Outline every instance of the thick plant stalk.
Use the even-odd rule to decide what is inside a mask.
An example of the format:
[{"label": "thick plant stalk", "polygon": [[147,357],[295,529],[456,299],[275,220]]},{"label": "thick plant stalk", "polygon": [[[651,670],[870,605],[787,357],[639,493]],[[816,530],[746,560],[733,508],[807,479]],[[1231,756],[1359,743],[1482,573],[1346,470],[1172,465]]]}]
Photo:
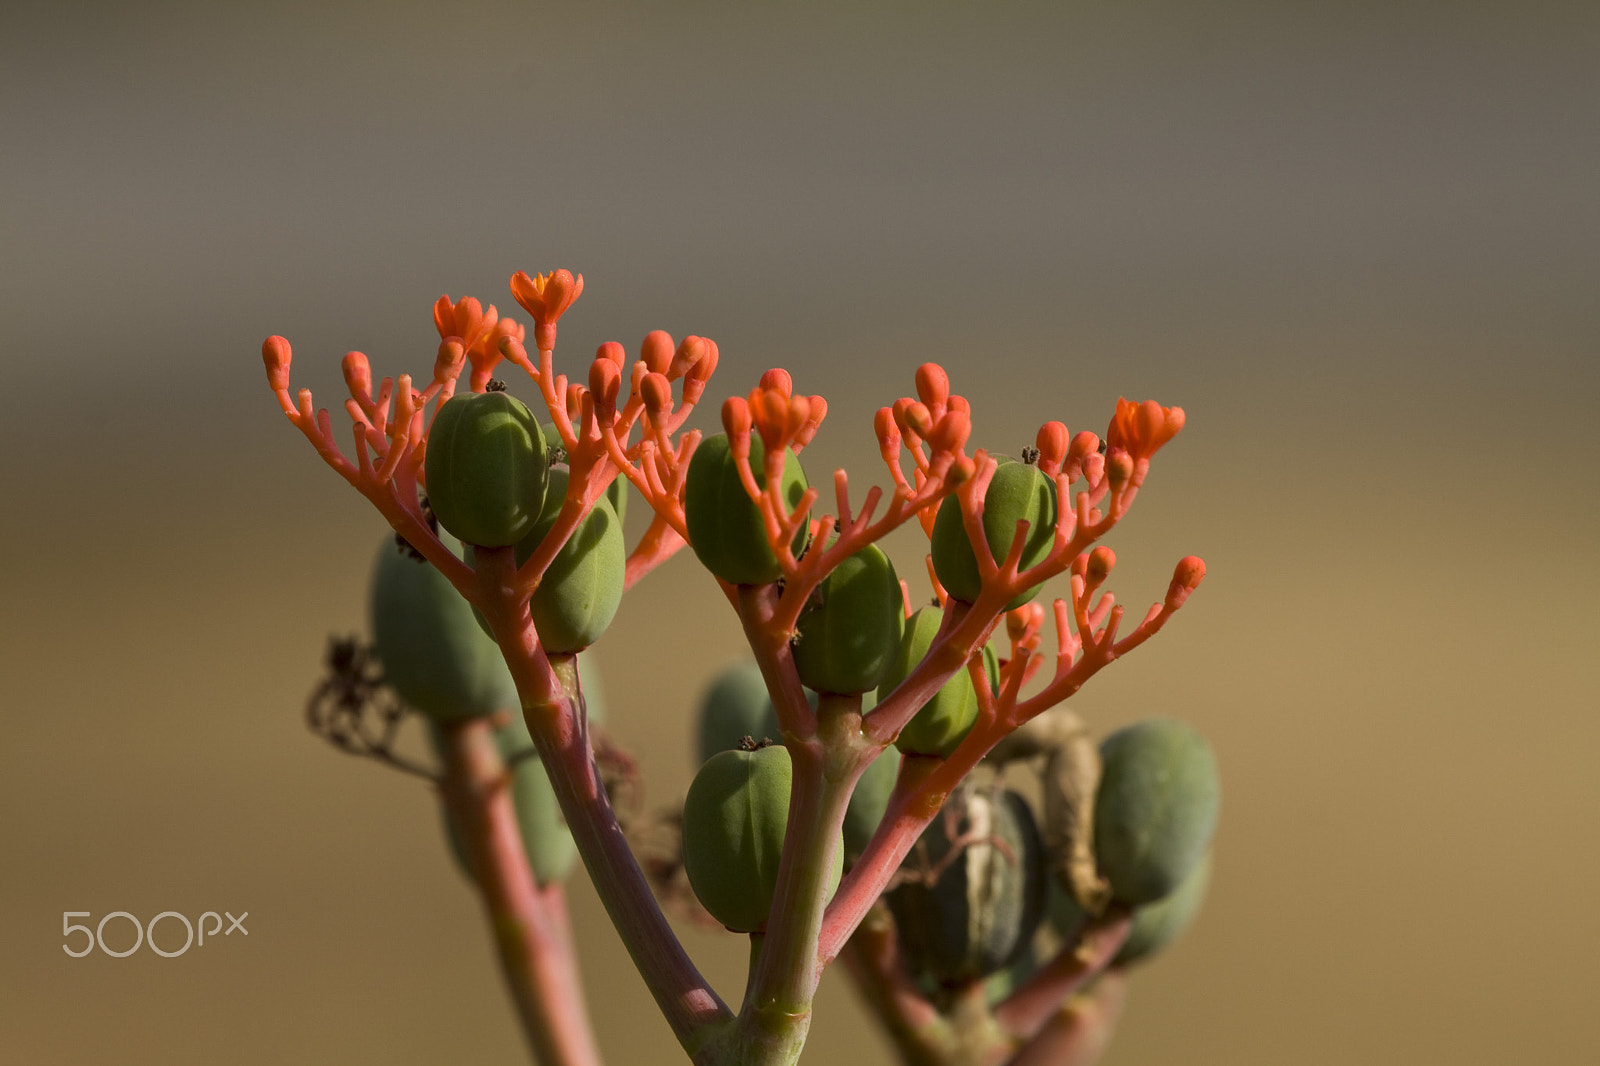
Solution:
[{"label": "thick plant stalk", "polygon": [[449,817],[467,851],[492,932],[500,964],[528,1041],[541,1066],[597,1066],[601,1062],[581,989],[563,888],[559,882],[539,887],[527,860],[509,787],[509,779],[488,719],[470,719],[440,729],[445,772],[441,786]]},{"label": "thick plant stalk", "polygon": [[515,562],[510,548],[483,549],[476,554],[480,602],[505,655],[523,705],[525,718],[589,876],[613,924],[676,1038],[695,1061],[707,1061],[704,1046],[719,1024],[734,1017],[689,958],[660,909],[613,812],[588,744],[587,721],[573,656],[558,656],[553,662],[544,655],[527,612],[510,592],[515,579]]}]

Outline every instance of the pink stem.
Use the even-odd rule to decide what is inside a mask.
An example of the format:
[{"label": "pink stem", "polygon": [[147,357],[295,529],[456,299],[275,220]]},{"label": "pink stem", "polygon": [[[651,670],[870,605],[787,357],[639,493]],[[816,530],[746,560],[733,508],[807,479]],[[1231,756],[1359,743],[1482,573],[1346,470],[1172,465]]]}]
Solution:
[{"label": "pink stem", "polygon": [[581,988],[562,886],[557,882],[540,888],[529,866],[510,793],[507,774],[487,719],[473,719],[443,727],[441,734],[446,773],[442,788],[450,817],[470,857],[503,971],[527,1038],[542,1066],[598,1066],[600,1059]]},{"label": "pink stem", "polygon": [[688,957],[660,909],[615,817],[589,746],[587,718],[573,656],[559,656],[552,662],[541,648],[530,617],[511,591],[515,579],[512,549],[496,548],[477,551],[478,604],[489,622],[509,666],[522,703],[524,716],[594,887],[618,933],[677,1039],[693,1059],[701,1057],[708,1039],[733,1016]]},{"label": "pink stem", "polygon": [[1028,978],[1024,983],[994,1009],[995,1020],[1010,1035],[1026,1040],[1035,1036],[1067,999],[1108,965],[1126,940],[1131,928],[1131,916],[1123,914],[1086,925],[1075,939],[1063,946],[1057,955]]},{"label": "pink stem", "polygon": [[1007,1066],[1089,1066],[1098,1061],[1109,1044],[1126,1001],[1126,977],[1113,971],[1101,977],[1089,994],[1069,1003],[1053,1016],[1038,1035],[1021,1048]]}]

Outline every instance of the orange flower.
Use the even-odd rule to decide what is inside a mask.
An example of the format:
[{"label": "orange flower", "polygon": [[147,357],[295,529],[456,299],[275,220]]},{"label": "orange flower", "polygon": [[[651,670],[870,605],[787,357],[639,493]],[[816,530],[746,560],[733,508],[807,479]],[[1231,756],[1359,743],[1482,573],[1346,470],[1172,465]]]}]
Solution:
[{"label": "orange flower", "polygon": [[1107,434],[1107,449],[1119,449],[1128,453],[1134,460],[1147,459],[1181,430],[1185,421],[1184,411],[1178,407],[1163,407],[1151,399],[1137,404],[1120,397]]},{"label": "orange flower", "polygon": [[518,303],[533,316],[535,323],[535,337],[538,350],[547,352],[553,348],[559,318],[581,294],[583,287],[582,274],[574,276],[569,270],[560,269],[552,273],[531,276],[519,270],[510,280],[510,288]]}]

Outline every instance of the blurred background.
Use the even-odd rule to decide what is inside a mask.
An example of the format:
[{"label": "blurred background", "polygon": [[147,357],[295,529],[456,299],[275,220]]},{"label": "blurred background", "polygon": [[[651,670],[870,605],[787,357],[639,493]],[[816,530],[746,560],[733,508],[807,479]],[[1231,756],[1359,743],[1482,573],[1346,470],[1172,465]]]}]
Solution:
[{"label": "blurred background", "polygon": [[[1179,556],[1203,555],[1209,580],[1161,637],[1092,681],[1074,705],[1100,729],[1156,713],[1183,716],[1213,739],[1225,777],[1216,879],[1201,921],[1169,955],[1139,974],[1109,1065],[1595,1062],[1600,804],[1594,602],[1600,587],[1600,184],[1600,8],[1590,3],[615,4],[8,4],[0,12],[0,295],[6,398],[0,410],[0,715],[0,1046],[27,1063],[519,1062],[523,1052],[475,901],[448,861],[426,786],[332,751],[301,724],[329,633],[365,631],[365,582],[385,526],[287,424],[264,385],[258,346],[272,332],[295,344],[295,381],[338,410],[341,354],[361,348],[380,374],[427,373],[437,341],[428,312],[441,291],[510,306],[508,275],[571,267],[588,287],[562,324],[557,364],[576,374],[601,341],[698,332],[720,342],[716,401],[778,364],[832,406],[806,464],[881,485],[870,415],[910,389],[916,364],[940,360],[975,410],[975,442],[1014,452],[1046,418],[1103,432],[1119,395],[1184,406],[1190,419],[1111,542],[1121,560],[1111,586],[1135,607],[1159,598]],[[690,780],[689,715],[707,678],[741,650],[733,615],[690,558],[680,558],[638,586],[596,651],[618,737],[642,758],[652,805],[674,802]],[[573,886],[586,983],[611,1062],[680,1059],[580,872]],[[180,956],[65,957],[58,921],[67,912],[248,912],[247,929]],[[825,981],[808,1060],[890,1061],[838,974]],[[727,996],[738,997],[745,947],[734,938],[686,930],[687,945]],[[922,549],[908,533],[892,549],[915,583]]]}]

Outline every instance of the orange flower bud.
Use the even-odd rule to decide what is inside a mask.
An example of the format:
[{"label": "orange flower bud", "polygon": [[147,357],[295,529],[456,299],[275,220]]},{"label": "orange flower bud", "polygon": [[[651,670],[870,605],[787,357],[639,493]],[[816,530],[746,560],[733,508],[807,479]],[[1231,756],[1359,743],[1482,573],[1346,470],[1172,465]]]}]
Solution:
[{"label": "orange flower bud", "polygon": [[1116,560],[1115,554],[1112,549],[1107,546],[1101,545],[1091,550],[1086,563],[1086,575],[1091,584],[1097,585],[1104,581],[1115,564]]},{"label": "orange flower bud", "polygon": [[765,372],[760,380],[759,388],[773,390],[787,398],[792,395],[792,379],[788,372],[780,368],[773,368]]},{"label": "orange flower bud", "polygon": [[729,397],[724,403],[721,410],[721,422],[731,442],[749,434],[752,424],[750,408],[746,400],[739,397]]},{"label": "orange flower bud", "polygon": [[[352,398],[371,402],[371,373],[367,358],[361,352],[351,351],[343,358],[341,366],[344,379]],[[441,357],[445,354],[441,345]]]},{"label": "orange flower bud", "polygon": [[1180,560],[1175,569],[1174,574],[1165,598],[1164,606],[1170,611],[1180,608],[1205,577],[1206,569],[1204,561],[1198,557],[1190,555]]},{"label": "orange flower bud", "polygon": [[1067,427],[1059,421],[1050,421],[1041,426],[1036,436],[1036,446],[1040,454],[1040,466],[1049,471],[1059,470],[1068,453],[1070,439]]},{"label": "orange flower bud", "polygon": [[920,365],[915,374],[917,392],[923,403],[930,408],[944,405],[949,397],[949,386],[948,375],[940,365],[931,362]]},{"label": "orange flower bud", "polygon": [[663,330],[655,330],[647,334],[641,345],[641,358],[652,373],[666,373],[673,360],[674,348],[671,336]]},{"label": "orange flower bud", "polygon": [[591,365],[589,375],[589,388],[595,399],[596,411],[602,423],[612,421],[620,389],[621,371],[617,363],[612,360],[606,350],[607,345],[603,345]]},{"label": "orange flower bud", "polygon": [[653,372],[646,375],[641,382],[640,394],[646,409],[654,420],[659,421],[672,410],[672,395],[670,383],[663,373]]},{"label": "orange flower bud", "polygon": [[263,359],[270,387],[275,391],[286,390],[289,383],[292,352],[289,342],[281,336],[272,335],[263,342],[262,351]]}]

